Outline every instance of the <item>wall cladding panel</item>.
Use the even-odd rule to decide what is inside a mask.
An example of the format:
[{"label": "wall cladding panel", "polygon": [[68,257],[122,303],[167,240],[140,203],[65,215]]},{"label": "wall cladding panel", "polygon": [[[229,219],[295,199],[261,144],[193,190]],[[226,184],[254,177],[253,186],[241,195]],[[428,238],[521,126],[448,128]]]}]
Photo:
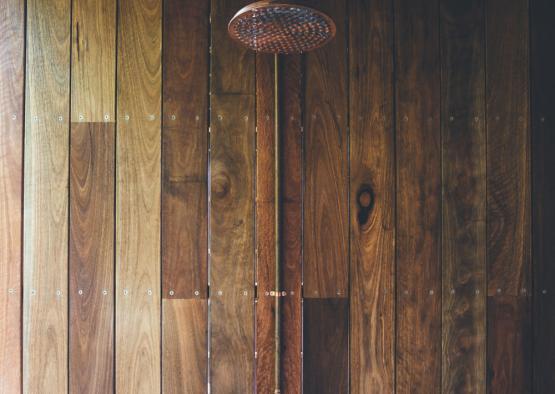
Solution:
[{"label": "wall cladding panel", "polygon": [[2,39],[0,46],[0,230],[0,293],[0,377],[0,393],[17,392],[21,390],[21,316],[22,220],[23,139],[23,110],[24,82],[23,65],[25,54],[25,37],[24,2],[20,0],[5,0],[0,6],[0,35]]}]

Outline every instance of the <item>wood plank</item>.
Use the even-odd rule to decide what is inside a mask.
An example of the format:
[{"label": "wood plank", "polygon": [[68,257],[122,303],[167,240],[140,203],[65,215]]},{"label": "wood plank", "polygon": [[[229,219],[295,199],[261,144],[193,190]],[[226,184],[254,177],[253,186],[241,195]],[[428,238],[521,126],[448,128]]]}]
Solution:
[{"label": "wood plank", "polygon": [[255,239],[254,225],[255,201],[254,179],[255,167],[255,57],[253,52],[237,44],[227,34],[227,24],[234,14],[249,2],[248,0],[212,0],[211,7],[211,49],[211,79],[210,194],[210,254],[209,258],[211,298],[210,313],[210,385],[212,393],[248,393],[254,390],[255,361],[254,356],[254,317]]},{"label": "wood plank", "polygon": [[154,0],[133,0],[119,3],[118,48],[118,83],[117,111],[119,120],[117,129],[116,176],[116,312],[116,391],[124,393],[149,393],[158,392],[161,386],[160,355],[160,296],[161,292],[160,257],[161,132],[161,71],[162,15],[161,2]]},{"label": "wood plank", "polygon": [[70,55],[71,5],[69,0],[57,0],[46,2],[39,0],[28,0],[27,5],[27,39],[26,92],[24,182],[24,263],[23,328],[23,393],[49,392],[63,393],[68,391],[68,214]]},{"label": "wood plank", "polygon": [[304,2],[326,13],[334,19],[337,25],[337,37],[324,47],[306,55],[305,128],[305,187],[304,204],[305,208],[304,245],[304,297],[323,298],[346,297],[348,290],[348,172],[348,153],[347,103],[348,99],[345,27],[346,1],[321,0]]},{"label": "wood plank", "polygon": [[502,296],[488,297],[487,304],[488,312],[487,335],[487,393],[509,393],[514,394],[531,393],[532,370],[531,355],[532,339],[529,334],[531,330],[530,323],[530,302],[526,297]]},{"label": "wood plank", "polygon": [[555,212],[555,120],[553,115],[555,111],[555,56],[553,49],[552,37],[555,37],[555,26],[552,21],[555,16],[555,3],[548,0],[536,0],[531,5],[531,99],[533,179],[532,207],[533,207],[532,229],[534,285],[533,310],[534,343],[533,358],[533,393],[545,393],[551,391],[555,385],[555,376],[551,367],[555,364],[555,302],[555,290],[553,286],[555,279]]},{"label": "wood plank", "polygon": [[208,103],[209,1],[185,1],[171,0],[165,2],[164,21],[164,60],[163,103],[164,111],[163,154],[162,219],[163,296],[170,298],[207,298],[207,207]]},{"label": "wood plank", "polygon": [[212,111],[211,154],[211,192],[210,223],[211,235],[210,280],[211,292],[210,375],[211,389],[213,393],[252,392],[254,385],[254,175],[255,131],[254,96],[230,95],[216,96],[212,95],[211,104]]},{"label": "wood plank", "polygon": [[192,394],[207,393],[208,356],[207,349],[207,323],[208,305],[206,300],[200,300],[163,299],[163,329],[164,333],[162,346],[163,360],[162,368],[163,380],[162,392],[170,394],[180,394],[187,393]]},{"label": "wood plank", "polygon": [[0,35],[2,39],[0,46],[0,226],[2,230],[0,234],[0,377],[0,393],[12,393],[21,392],[21,318],[22,214],[23,129],[23,102],[24,80],[23,69],[25,42],[24,2],[20,0],[6,0],[0,6]]},{"label": "wood plank", "polygon": [[114,159],[115,125],[107,123],[73,123],[71,131],[70,166],[70,244],[69,259],[70,281],[69,371],[71,392],[82,393],[113,392],[113,347],[114,299],[113,295],[114,271]]},{"label": "wood plank", "polygon": [[485,285],[486,255],[486,153],[485,118],[485,89],[484,0],[462,2],[454,0],[441,0],[440,11],[442,98],[441,110],[443,194],[442,211],[443,215],[442,242],[443,279],[442,304],[442,392],[471,393],[486,393],[486,289]]},{"label": "wood plank", "polygon": [[254,53],[249,49],[236,42],[229,37],[227,27],[229,22],[236,13],[242,8],[253,1],[247,0],[211,0],[211,16],[212,34],[211,47],[212,51],[211,58],[212,73],[211,84],[211,92],[213,95],[224,94],[254,94],[255,86],[255,70]]},{"label": "wood plank", "polygon": [[72,122],[115,122],[116,44],[116,2],[111,0],[73,0],[72,19],[71,108],[71,116]]},{"label": "wood plank", "polygon": [[529,338],[531,334],[530,307],[527,296],[531,292],[530,203],[529,59],[529,5],[527,0],[487,0],[486,5],[486,47],[487,153],[487,267],[488,309],[488,333],[496,332],[496,337],[489,340],[487,345],[488,393],[522,393],[531,391],[531,376],[528,367],[532,363]]},{"label": "wood plank", "polygon": [[398,393],[419,392],[435,393],[441,391],[441,266],[440,257],[441,213],[440,209],[441,189],[440,121],[438,109],[440,105],[439,28],[439,1],[413,0],[395,0],[396,93],[397,217],[396,229],[397,237],[397,295],[396,366],[396,389]]},{"label": "wood plank", "polygon": [[265,393],[276,392],[276,354],[277,350],[276,335],[276,297],[272,295],[272,291],[282,291],[276,288],[276,248],[275,183],[275,160],[276,152],[274,139],[275,127],[275,71],[274,56],[270,54],[256,54],[256,110],[257,114],[256,157],[256,272],[256,281],[258,288],[258,297],[256,307],[256,392]]},{"label": "wood plank", "polygon": [[350,384],[351,392],[370,393],[394,393],[394,381],[395,287],[394,278],[395,256],[395,174],[393,118],[393,24],[392,3],[388,0],[373,2],[358,0],[349,3],[350,32],[350,164],[351,260],[350,309]]},{"label": "wood plank", "polygon": [[304,322],[303,329],[304,345],[303,394],[345,394],[349,392],[348,349],[348,326],[349,322],[348,311],[349,306],[348,299],[342,298],[330,298],[324,299],[304,298]]},{"label": "wood plank", "polygon": [[208,368],[207,347],[208,305],[206,300],[187,301],[176,299],[207,298],[208,280],[207,258],[208,252],[208,198],[207,194],[208,144],[208,103],[209,1],[184,1],[172,0],[164,2],[163,100],[162,209],[162,297],[175,300],[163,300],[162,393],[201,393],[207,391],[207,374]]},{"label": "wood plank", "polygon": [[282,126],[281,131],[283,136],[282,141],[282,210],[283,216],[281,280],[282,288],[288,295],[282,299],[281,308],[281,347],[280,351],[281,393],[301,394],[302,368],[302,317],[301,302],[302,290],[301,286],[302,278],[302,182],[303,165],[302,152],[302,101],[301,97],[302,85],[301,56],[289,56],[283,57],[280,71],[281,79],[281,92],[280,99]]}]

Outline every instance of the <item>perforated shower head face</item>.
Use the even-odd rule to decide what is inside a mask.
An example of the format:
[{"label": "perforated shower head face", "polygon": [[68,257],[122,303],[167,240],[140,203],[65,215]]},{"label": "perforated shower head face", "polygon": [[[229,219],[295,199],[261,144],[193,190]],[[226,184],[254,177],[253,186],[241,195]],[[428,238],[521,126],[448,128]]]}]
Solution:
[{"label": "perforated shower head face", "polygon": [[297,54],[313,50],[326,44],[335,36],[336,27],[332,19],[324,13],[308,7],[281,3],[270,1],[259,1],[241,9],[231,20],[228,27],[229,35],[251,49],[258,52],[281,54]]}]

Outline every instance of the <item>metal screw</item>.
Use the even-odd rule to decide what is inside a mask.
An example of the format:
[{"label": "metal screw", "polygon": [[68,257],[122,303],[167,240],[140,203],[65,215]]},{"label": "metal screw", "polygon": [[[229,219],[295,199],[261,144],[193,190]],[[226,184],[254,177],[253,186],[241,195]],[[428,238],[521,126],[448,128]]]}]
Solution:
[{"label": "metal screw", "polygon": [[176,116],[175,115],[171,115],[171,120],[176,120]]},{"label": "metal screw", "polygon": [[107,295],[108,293],[108,292],[105,288],[102,292],[103,295]]},{"label": "metal screw", "polygon": [[196,295],[194,296],[199,296],[200,293],[199,290],[195,290],[194,294]]},{"label": "metal screw", "polygon": [[243,295],[246,296],[248,295],[248,292],[247,291],[243,291]]},{"label": "metal screw", "polygon": [[218,120],[222,121],[223,120],[223,116],[220,114],[217,116]]},{"label": "metal screw", "polygon": [[434,290],[430,290],[429,293],[429,295],[434,295]]},{"label": "metal screw", "polygon": [[475,290],[476,295],[480,294],[480,290],[478,289]]},{"label": "metal screw", "polygon": [[547,294],[547,290],[545,289],[543,289],[542,292],[542,294],[546,295]]},{"label": "metal screw", "polygon": [[170,290],[169,293],[170,296],[174,296],[175,293],[174,290]]},{"label": "metal screw", "polygon": [[455,294],[455,289],[451,289],[450,293],[453,294]]},{"label": "metal screw", "polygon": [[128,289],[124,289],[123,293],[126,297],[129,293]]},{"label": "metal screw", "polygon": [[248,116],[244,116],[244,120],[247,121],[248,121],[249,117]]},{"label": "metal screw", "polygon": [[78,118],[79,116],[79,120],[84,120],[84,115],[83,114],[79,114]]},{"label": "metal screw", "polygon": [[499,294],[503,293],[502,292],[502,291],[499,287],[497,290],[498,295]]},{"label": "metal screw", "polygon": [[149,296],[152,295],[152,291],[153,290],[149,289],[148,288],[147,293]]},{"label": "metal screw", "polygon": [[149,121],[150,120],[154,120],[155,119],[155,115],[152,114],[148,116]]},{"label": "metal screw", "polygon": [[109,114],[105,114],[104,118],[107,122],[110,118],[110,115]]},{"label": "metal screw", "polygon": [[124,118],[127,122],[128,121],[130,120],[130,116],[129,115],[125,115]]},{"label": "metal screw", "polygon": [[200,120],[200,116],[198,115],[196,115],[195,120],[198,121]]},{"label": "metal screw", "polygon": [[35,296],[36,294],[36,290],[34,289],[32,289],[30,293],[31,293],[31,296]]},{"label": "metal screw", "polygon": [[223,291],[221,290],[219,290],[217,294],[219,295],[217,296],[222,296],[223,295]]},{"label": "metal screw", "polygon": [[57,290],[56,293],[56,294],[58,297],[62,295],[62,294],[61,290]]},{"label": "metal screw", "polygon": [[11,287],[8,291],[9,294],[11,294],[15,293],[15,290],[12,288]]},{"label": "metal screw", "polygon": [[78,292],[79,295],[83,295],[83,290],[79,289]]},{"label": "metal screw", "polygon": [[17,119],[17,115],[16,114],[12,114],[12,120],[16,120]]}]

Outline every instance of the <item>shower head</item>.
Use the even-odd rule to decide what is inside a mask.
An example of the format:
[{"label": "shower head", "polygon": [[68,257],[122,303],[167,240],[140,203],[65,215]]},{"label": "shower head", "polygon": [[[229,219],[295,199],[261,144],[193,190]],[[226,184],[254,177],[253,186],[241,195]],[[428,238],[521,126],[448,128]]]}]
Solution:
[{"label": "shower head", "polygon": [[324,13],[308,7],[265,0],[257,2],[249,5],[240,10],[231,20],[228,27],[229,35],[252,50],[265,53],[284,54],[298,54],[316,49],[326,44],[335,36],[336,26],[332,19]]}]

